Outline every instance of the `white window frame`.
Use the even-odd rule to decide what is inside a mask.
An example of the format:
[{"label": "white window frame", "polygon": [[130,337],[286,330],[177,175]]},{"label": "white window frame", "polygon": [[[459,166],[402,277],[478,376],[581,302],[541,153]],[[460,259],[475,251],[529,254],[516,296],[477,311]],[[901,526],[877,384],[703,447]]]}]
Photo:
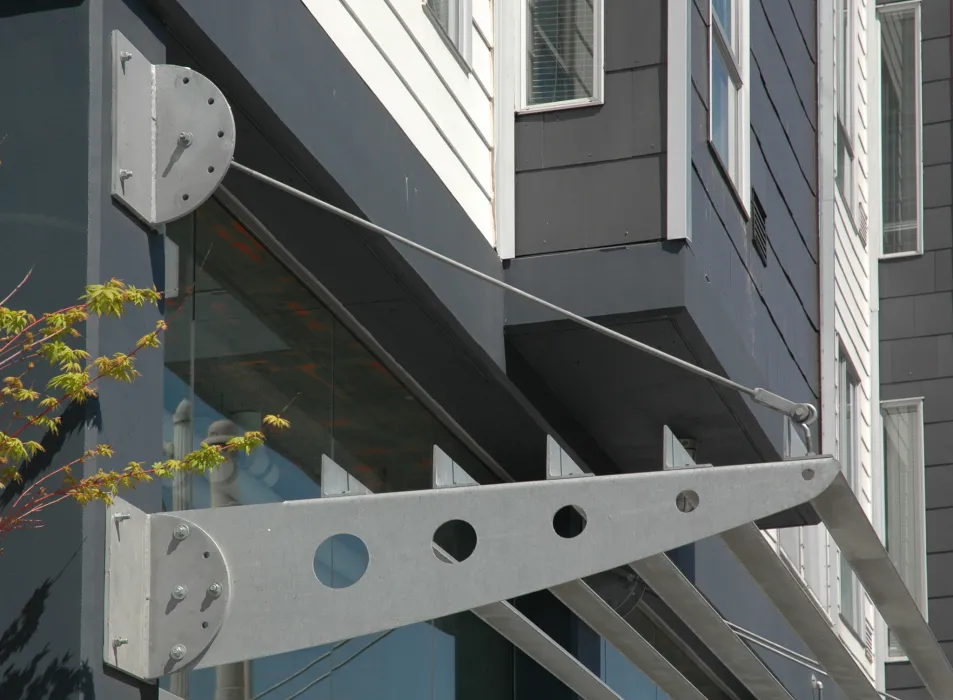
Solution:
[{"label": "white window frame", "polygon": [[[915,526],[919,532],[919,537],[922,547],[918,562],[920,581],[919,589],[910,591],[912,596],[917,603],[925,619],[928,619],[928,585],[927,570],[925,478],[924,425],[924,399],[920,397],[881,401],[880,408],[882,415],[883,431],[886,431],[886,419],[883,414],[891,408],[915,408],[917,416],[916,425],[918,429],[917,444],[917,462],[915,473],[918,477],[914,495],[915,502],[912,509],[916,516]],[[889,499],[887,484],[886,440],[881,436],[884,446],[881,451],[884,461],[884,514],[885,522],[888,515]],[[889,629],[887,639],[887,661],[904,661],[908,658],[903,651],[891,649]],[[885,530],[885,544],[889,553],[890,544]]]},{"label": "white window frame", "polygon": [[[856,11],[854,0],[834,0],[835,12],[835,137],[835,189],[839,193],[844,208],[851,222],[855,222],[855,208],[857,201],[855,131],[854,106],[855,102],[856,35],[855,31]],[[842,188],[839,182],[839,147],[842,137],[846,137],[846,146],[848,162],[847,177]],[[841,12],[845,14],[846,28],[842,24]],[[840,77],[843,68],[844,84],[840,86]],[[843,53],[844,67],[839,66]]]},{"label": "white window frame", "polygon": [[[860,437],[860,407],[858,399],[861,386],[860,376],[842,345],[838,359],[838,385],[837,389],[838,405],[837,417],[838,421],[838,458],[852,489],[856,494],[862,471],[859,459]],[[837,601],[839,616],[844,626],[858,639],[862,640],[865,615],[863,590],[858,579],[839,551],[839,565],[838,571],[839,587]],[[852,589],[852,609],[847,612],[844,608],[844,585],[850,585]],[[847,415],[845,408],[848,397],[850,398],[851,416],[849,431],[847,424]],[[845,447],[848,443],[850,447],[850,462],[845,464]]]},{"label": "white window frame", "polygon": [[472,0],[447,0],[448,6],[448,28],[444,28],[430,4],[434,0],[421,0],[424,12],[435,26],[441,38],[465,71],[469,72],[472,59],[472,35],[473,31],[472,22]]},{"label": "white window frame", "polygon": [[[882,29],[879,24],[883,15],[913,10],[917,38],[915,50],[915,101],[917,129],[915,151],[917,160],[916,167],[917,209],[916,246],[915,250],[892,253],[884,253],[883,248],[884,234],[880,235],[880,258],[886,259],[919,256],[924,254],[923,217],[923,168],[922,135],[923,130],[922,115],[922,64],[921,53],[922,31],[922,13],[920,0],[902,0],[876,6],[879,33],[877,41],[882,43]],[[882,81],[882,64],[877,66],[877,79]],[[882,148],[883,141],[882,135],[879,140]],[[881,157],[881,167],[883,167],[883,157]],[[880,192],[881,202],[884,194]],[[883,121],[881,116],[881,130]],[[882,44],[880,53],[882,57]]]},{"label": "white window frame", "polygon": [[591,97],[536,104],[530,104],[528,99],[530,87],[528,72],[529,67],[527,42],[530,42],[531,30],[529,23],[528,3],[533,0],[496,0],[500,2],[518,2],[520,10],[519,59],[519,93],[517,101],[517,113],[532,113],[600,105],[604,103],[604,8],[605,0],[591,0],[593,12],[593,93]]},{"label": "white window frame", "polygon": [[[708,138],[709,144],[727,175],[745,215],[749,215],[750,183],[750,35],[749,25],[750,0],[731,0],[734,26],[729,29],[733,41],[729,41],[714,10],[714,0],[709,0],[708,69]],[[714,114],[712,72],[714,51],[719,53],[728,70],[729,80],[737,93],[736,118],[729,127],[733,133],[728,137],[734,141],[735,153],[722,154],[714,142]]]}]

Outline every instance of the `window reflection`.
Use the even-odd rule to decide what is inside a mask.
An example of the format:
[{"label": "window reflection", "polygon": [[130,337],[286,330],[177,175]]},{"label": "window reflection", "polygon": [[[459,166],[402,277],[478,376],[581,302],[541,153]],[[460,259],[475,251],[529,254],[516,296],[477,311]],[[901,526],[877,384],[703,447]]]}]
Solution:
[{"label": "window reflection", "polygon": [[[222,441],[247,430],[260,429],[263,414],[281,413],[291,421],[291,429],[270,435],[265,448],[230,460],[208,477],[180,478],[165,488],[164,507],[168,510],[215,507],[320,497],[320,466],[324,453],[376,493],[430,488],[433,445],[437,445],[482,483],[495,481],[482,464],[406,389],[308,289],[273,257],[220,203],[212,200],[191,216],[167,227],[167,334],[165,340],[164,440],[167,457],[180,457],[204,442]],[[443,619],[316,648],[164,678],[161,685],[187,700],[396,699],[466,700],[487,697],[512,698],[512,646],[469,612]],[[315,562],[322,572],[342,580],[354,573],[345,546],[327,561]]]}]

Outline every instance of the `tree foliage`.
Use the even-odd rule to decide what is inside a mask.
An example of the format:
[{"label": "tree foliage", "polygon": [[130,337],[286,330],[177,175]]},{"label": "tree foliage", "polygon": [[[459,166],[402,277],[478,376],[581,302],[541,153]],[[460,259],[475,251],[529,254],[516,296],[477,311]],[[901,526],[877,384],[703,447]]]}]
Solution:
[{"label": "tree foliage", "polygon": [[[121,318],[129,309],[158,304],[162,294],[154,289],[141,289],[113,279],[104,284],[89,286],[77,304],[39,316],[7,305],[30,278],[30,273],[0,303],[0,415],[9,419],[0,433],[0,491],[18,486],[19,494],[0,515],[0,540],[12,531],[42,526],[41,511],[70,498],[84,505],[98,500],[110,504],[120,490],[135,488],[138,484],[182,473],[203,474],[223,464],[230,452],[252,452],[264,443],[266,429],[286,429],[290,423],[279,415],[266,415],[260,431],[249,431],[222,444],[204,444],[181,459],[169,459],[148,465],[134,461],[118,472],[99,469],[92,475],[84,476],[86,463],[111,458],[115,451],[107,444],[98,445],[74,460],[52,467],[28,485],[23,476],[24,467],[45,448],[33,438],[42,433],[56,435],[61,428],[62,414],[70,404],[82,404],[97,396],[97,384],[103,381],[132,382],[140,375],[135,362],[139,351],[158,348],[167,323],[160,319],[153,331],[143,336],[129,352],[93,358],[82,346],[82,328],[90,316]],[[46,366],[53,372],[40,391],[31,380],[37,368]]]}]

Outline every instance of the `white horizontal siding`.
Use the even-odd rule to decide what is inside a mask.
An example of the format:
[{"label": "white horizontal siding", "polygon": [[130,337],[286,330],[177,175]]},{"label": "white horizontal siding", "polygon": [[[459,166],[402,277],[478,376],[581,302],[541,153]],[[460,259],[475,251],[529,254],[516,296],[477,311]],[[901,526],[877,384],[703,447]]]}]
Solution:
[{"label": "white horizontal siding", "polygon": [[[421,0],[303,0],[305,5],[447,187],[491,245],[495,245],[493,209],[493,25],[492,0],[472,0],[473,9],[470,66],[464,67],[426,12]],[[321,65],[301,69],[322,70]],[[407,182],[408,191],[415,183]]]}]

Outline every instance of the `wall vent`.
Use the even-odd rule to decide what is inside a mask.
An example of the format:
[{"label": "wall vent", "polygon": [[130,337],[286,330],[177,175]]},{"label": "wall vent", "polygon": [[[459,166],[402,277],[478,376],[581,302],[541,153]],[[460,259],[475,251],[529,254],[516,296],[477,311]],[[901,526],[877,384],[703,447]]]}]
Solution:
[{"label": "wall vent", "polygon": [[862,202],[859,206],[859,216],[857,232],[864,246],[867,247],[868,237],[868,218],[865,206]]},{"label": "wall vent", "polygon": [[753,247],[761,261],[763,266],[767,266],[768,241],[766,227],[766,214],[754,190],[751,191],[751,217],[749,223],[751,238]]}]

